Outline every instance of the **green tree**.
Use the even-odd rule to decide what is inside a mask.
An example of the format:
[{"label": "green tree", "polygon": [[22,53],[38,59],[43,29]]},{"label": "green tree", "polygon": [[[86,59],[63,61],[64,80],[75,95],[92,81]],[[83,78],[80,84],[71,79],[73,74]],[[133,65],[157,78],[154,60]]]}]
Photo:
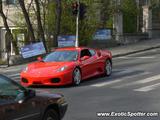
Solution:
[{"label": "green tree", "polygon": [[34,31],[30,18],[25,6],[25,1],[23,0],[18,0],[19,2],[19,4],[22,10],[26,23],[29,33],[30,37],[31,37],[31,41],[34,42],[36,41],[34,33]]},{"label": "green tree", "polygon": [[[92,35],[95,31],[98,25],[98,22],[96,18],[95,20],[96,15],[94,14],[96,10],[93,6],[93,0],[81,0],[86,6],[87,4],[87,12],[84,19],[80,21],[79,30],[80,40],[79,38],[80,45],[85,45],[92,39]],[[72,6],[71,8],[72,2],[75,2],[75,0],[64,0],[66,1],[61,1],[61,9],[60,32],[59,34],[64,35],[75,35],[76,33],[76,15],[75,17],[72,13]],[[46,23],[47,25],[47,31],[49,34],[53,34],[53,30],[54,32],[56,29],[56,13],[55,15],[56,7],[56,3],[54,2],[50,2],[48,5],[48,10]]]},{"label": "green tree", "polygon": [[42,40],[43,43],[46,50],[47,52],[47,48],[45,39],[44,30],[42,24],[41,13],[39,0],[35,0],[36,8],[37,24],[38,28],[37,26],[38,30],[38,38]]},{"label": "green tree", "polygon": [[125,33],[135,33],[137,30],[137,21],[138,9],[136,3],[136,1],[134,0],[122,0],[122,5],[121,7],[123,15],[123,29]]}]

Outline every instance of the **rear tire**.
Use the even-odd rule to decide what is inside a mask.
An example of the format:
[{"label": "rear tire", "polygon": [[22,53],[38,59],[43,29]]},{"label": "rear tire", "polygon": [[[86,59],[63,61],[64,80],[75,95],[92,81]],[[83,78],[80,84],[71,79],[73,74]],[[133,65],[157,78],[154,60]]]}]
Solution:
[{"label": "rear tire", "polygon": [[43,119],[44,120],[60,120],[59,117],[58,113],[53,109],[48,109],[45,113]]},{"label": "rear tire", "polygon": [[105,61],[105,69],[104,67],[105,74],[104,72],[105,76],[110,76],[112,73],[112,63],[109,59]]},{"label": "rear tire", "polygon": [[79,68],[75,68],[73,72],[73,85],[77,86],[81,83],[82,75],[81,77],[81,72]]}]

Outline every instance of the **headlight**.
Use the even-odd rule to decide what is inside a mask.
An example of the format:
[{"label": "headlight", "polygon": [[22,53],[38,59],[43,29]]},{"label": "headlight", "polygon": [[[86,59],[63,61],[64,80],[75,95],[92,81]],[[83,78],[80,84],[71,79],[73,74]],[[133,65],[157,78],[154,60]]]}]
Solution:
[{"label": "headlight", "polygon": [[61,105],[65,104],[66,103],[67,103],[64,97],[61,97],[57,102]]},{"label": "headlight", "polygon": [[58,72],[61,72],[67,69],[67,66],[64,66],[60,68],[56,71]]},{"label": "headlight", "polygon": [[28,67],[26,67],[22,70],[25,72],[29,71],[28,70]]}]

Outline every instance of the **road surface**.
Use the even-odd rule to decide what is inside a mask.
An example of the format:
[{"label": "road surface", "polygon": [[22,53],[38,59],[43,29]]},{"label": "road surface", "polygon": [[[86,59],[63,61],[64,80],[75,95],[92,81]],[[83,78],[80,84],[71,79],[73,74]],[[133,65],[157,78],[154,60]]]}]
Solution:
[{"label": "road surface", "polygon": [[[115,58],[113,60],[113,72],[112,76],[108,77],[96,77],[83,82],[80,86],[76,87],[71,86],[63,87],[55,88],[57,87],[53,87],[33,88],[37,90],[42,90],[47,92],[58,93],[63,93],[67,99],[69,105],[68,110],[63,120],[160,120],[160,113],[159,115],[160,109],[160,48],[152,50],[127,56]],[[6,69],[1,69],[0,72],[10,77],[19,83],[20,78],[19,77],[19,72],[23,69],[24,65],[20,66],[14,66]]]}]

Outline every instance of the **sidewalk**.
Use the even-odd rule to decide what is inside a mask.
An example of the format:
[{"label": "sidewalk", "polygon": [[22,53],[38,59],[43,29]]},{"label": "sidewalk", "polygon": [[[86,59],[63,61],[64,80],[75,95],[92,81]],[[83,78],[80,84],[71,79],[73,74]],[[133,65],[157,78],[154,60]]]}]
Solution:
[{"label": "sidewalk", "polygon": [[116,57],[123,56],[136,53],[145,51],[157,48],[160,48],[160,39],[153,39],[151,40],[147,40],[132,44],[128,45],[122,45],[117,47],[111,48],[108,49],[112,52],[113,57]]},{"label": "sidewalk", "polygon": [[[151,40],[147,40],[132,44],[126,45],[122,45],[117,47],[109,48],[108,48],[112,53],[113,57],[118,57],[127,55],[136,53],[145,51],[157,48],[160,48],[160,39],[153,39]],[[25,64],[21,64],[23,65],[11,66],[11,68],[23,66],[27,65]],[[2,66],[4,65],[0,66],[0,71],[2,71],[5,67],[6,69],[6,66]]]}]

